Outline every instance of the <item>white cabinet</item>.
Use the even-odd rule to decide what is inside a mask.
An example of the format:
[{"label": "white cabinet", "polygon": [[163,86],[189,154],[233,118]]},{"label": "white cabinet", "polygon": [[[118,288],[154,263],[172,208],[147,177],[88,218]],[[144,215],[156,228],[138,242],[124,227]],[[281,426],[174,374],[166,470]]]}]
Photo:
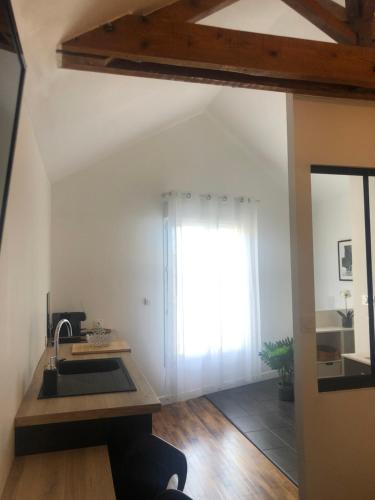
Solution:
[{"label": "white cabinet", "polygon": [[343,362],[340,358],[340,360],[338,360],[327,362],[317,362],[318,376],[318,378],[335,377],[342,376],[343,374]]},{"label": "white cabinet", "polygon": [[355,352],[354,333],[354,328],[345,328],[337,326],[328,326],[326,327],[320,327],[316,329],[316,334],[317,346],[321,345],[334,347],[339,352],[339,359],[335,360],[322,362],[323,361],[317,361],[317,366],[318,378],[334,377],[343,376],[344,374],[344,362],[341,356],[342,354]]}]

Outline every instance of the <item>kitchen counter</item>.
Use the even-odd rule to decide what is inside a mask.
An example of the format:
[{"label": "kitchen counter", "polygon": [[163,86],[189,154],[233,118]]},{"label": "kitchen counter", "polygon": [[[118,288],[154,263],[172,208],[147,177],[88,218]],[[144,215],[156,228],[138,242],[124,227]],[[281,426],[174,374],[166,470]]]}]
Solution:
[{"label": "kitchen counter", "polygon": [[1,500],[116,500],[107,446],[94,447],[17,457],[14,462],[3,492]]},{"label": "kitchen counter", "polygon": [[151,414],[160,410],[161,406],[160,402],[150,385],[138,368],[131,353],[124,352],[82,355],[71,355],[72,344],[60,344],[59,349],[59,357],[68,359],[93,359],[115,357],[121,357],[137,389],[135,392],[123,392],[54,398],[38,400],[38,396],[42,383],[43,371],[48,362],[48,357],[55,355],[52,347],[46,348],[39,362],[29,387],[25,395],[15,418],[15,425],[16,429],[21,427],[77,421],[83,421]]}]

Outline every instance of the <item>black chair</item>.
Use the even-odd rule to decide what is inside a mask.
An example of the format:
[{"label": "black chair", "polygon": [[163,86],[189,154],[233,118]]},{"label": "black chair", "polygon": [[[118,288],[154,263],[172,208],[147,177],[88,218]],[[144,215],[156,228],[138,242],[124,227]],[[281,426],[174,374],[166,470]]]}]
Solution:
[{"label": "black chair", "polygon": [[178,490],[166,490],[158,496],[156,500],[192,500],[192,499],[182,492]]},{"label": "black chair", "polygon": [[185,485],[187,473],[187,463],[185,455],[179,450],[165,441],[153,435],[146,434],[127,445],[120,451],[119,444],[116,445],[116,451],[112,451],[112,455],[111,459],[117,498],[123,500],[153,500],[166,490],[169,480],[173,475],[177,475],[178,479],[177,489],[182,491]]}]

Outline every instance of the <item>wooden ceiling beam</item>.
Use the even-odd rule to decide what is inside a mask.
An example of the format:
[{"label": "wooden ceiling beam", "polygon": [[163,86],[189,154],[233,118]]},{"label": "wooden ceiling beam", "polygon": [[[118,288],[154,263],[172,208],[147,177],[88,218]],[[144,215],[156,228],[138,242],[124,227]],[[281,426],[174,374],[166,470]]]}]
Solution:
[{"label": "wooden ceiling beam", "polygon": [[307,95],[368,100],[375,100],[375,90],[355,86],[345,85],[329,84],[269,77],[249,75],[221,70],[211,70],[144,62],[136,62],[123,59],[112,59],[111,63],[107,66],[100,64],[96,66],[94,60],[74,54],[65,53],[63,67],[68,69],[138,77],[142,77],[185,82],[262,90],[285,92]]},{"label": "wooden ceiling beam", "polygon": [[375,37],[375,23],[374,19],[375,7],[375,0],[346,0],[346,5],[347,19],[357,36],[357,44],[363,46],[373,46]]},{"label": "wooden ceiling beam", "polygon": [[346,15],[345,8],[330,0],[283,0],[286,4],[305,18],[337,42],[347,44],[355,45],[357,42],[357,38],[356,34],[346,20]]},{"label": "wooden ceiling beam", "polygon": [[[121,74],[138,74],[145,77],[144,73],[162,75],[172,79],[182,79],[190,81],[204,80],[208,83],[224,82],[226,78],[235,86],[258,84],[263,87],[276,87],[293,92],[322,95],[348,94],[348,96],[373,95],[375,88],[375,49],[320,42],[231,30],[187,23],[172,23],[136,16],[127,16],[114,22],[110,32],[103,26],[62,44],[62,67]],[[92,61],[87,64],[81,59],[91,57]],[[106,59],[111,60],[106,66],[101,62]],[[95,58],[100,59],[101,63],[96,65]],[[157,65],[153,67],[145,63]]]},{"label": "wooden ceiling beam", "polygon": [[148,17],[154,20],[159,20],[179,22],[197,22],[206,17],[238,1],[239,0],[179,0],[175,2],[159,9],[149,14]]},{"label": "wooden ceiling beam", "polygon": [[[141,15],[156,22],[161,21],[183,22],[197,22],[206,17],[238,1],[239,0],[179,0],[153,11]],[[115,21],[105,24],[107,31],[111,30]],[[101,63],[105,66],[111,62],[112,58],[106,58]]]},{"label": "wooden ceiling beam", "polygon": [[347,17],[346,8],[339,4],[334,0],[317,0],[317,2],[321,4],[324,8],[330,12],[335,16],[342,21],[347,21]]},{"label": "wooden ceiling beam", "polygon": [[357,0],[345,0],[346,9],[348,21],[352,23],[358,18],[360,14],[359,7],[359,1]]}]

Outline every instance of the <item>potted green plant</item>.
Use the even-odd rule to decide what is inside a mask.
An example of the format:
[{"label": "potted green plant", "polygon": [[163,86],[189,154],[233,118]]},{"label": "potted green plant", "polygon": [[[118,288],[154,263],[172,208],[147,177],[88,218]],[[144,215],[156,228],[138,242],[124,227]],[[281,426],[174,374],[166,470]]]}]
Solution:
[{"label": "potted green plant", "polygon": [[294,376],[294,360],[293,339],[288,337],[287,338],[273,342],[265,342],[263,350],[259,354],[262,361],[273,370],[277,370],[279,375],[279,399],[283,401],[294,401],[294,386],[293,382]]},{"label": "potted green plant", "polygon": [[341,311],[339,310],[336,312],[340,315],[342,322],[342,327],[345,328],[352,328],[353,324],[353,320],[354,312],[352,309],[348,309],[348,300],[351,296],[351,294],[350,290],[341,290],[340,295],[344,297],[345,305],[345,311]]}]

